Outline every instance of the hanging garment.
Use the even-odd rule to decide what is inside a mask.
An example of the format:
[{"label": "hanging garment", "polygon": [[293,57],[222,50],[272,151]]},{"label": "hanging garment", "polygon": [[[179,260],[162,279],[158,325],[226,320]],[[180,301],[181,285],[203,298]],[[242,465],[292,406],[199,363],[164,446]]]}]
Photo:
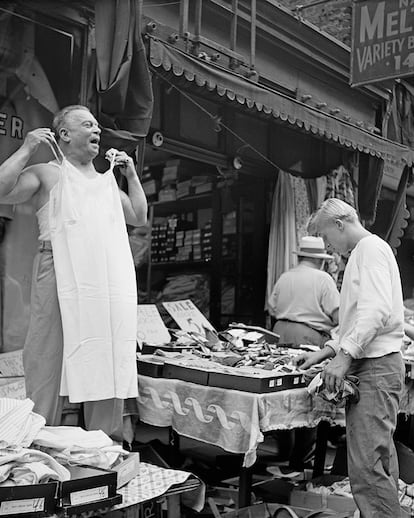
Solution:
[{"label": "hanging garment", "polygon": [[302,237],[308,235],[307,229],[307,225],[311,214],[307,184],[305,179],[296,176],[290,175],[292,187],[293,188],[295,204],[295,221],[297,242],[299,242]]},{"label": "hanging garment", "polygon": [[291,180],[291,175],[280,171],[275,188],[272,201],[271,219],[269,237],[267,272],[267,285],[266,292],[265,309],[269,311],[268,301],[277,280],[283,272],[288,270],[296,265],[296,257],[292,252],[296,247],[295,208],[295,203]]},{"label": "hanging garment", "polygon": [[344,201],[353,207],[355,207],[355,202],[354,189],[351,177],[347,169],[342,164],[335,169],[332,170],[327,176],[327,182],[325,198],[326,199],[334,197]]},{"label": "hanging garment", "polygon": [[90,177],[86,177],[64,158],[60,168],[59,181],[50,193],[50,227],[59,302],[62,318],[64,342],[61,389],[60,394],[69,396],[70,402],[85,402],[115,398],[124,399],[138,396],[136,358],[136,315],[137,295],[135,271],[117,184],[112,171]]}]

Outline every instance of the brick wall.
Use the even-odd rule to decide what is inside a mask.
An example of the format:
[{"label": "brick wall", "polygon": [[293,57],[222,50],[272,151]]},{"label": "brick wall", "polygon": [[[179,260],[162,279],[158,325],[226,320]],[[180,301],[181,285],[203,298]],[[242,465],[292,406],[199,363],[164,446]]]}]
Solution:
[{"label": "brick wall", "polygon": [[[323,4],[300,11],[300,15],[305,19],[349,46],[351,45],[351,31],[352,9],[352,0],[331,0]],[[297,5],[307,5],[316,1],[314,0],[279,0],[280,4],[294,11]]]}]

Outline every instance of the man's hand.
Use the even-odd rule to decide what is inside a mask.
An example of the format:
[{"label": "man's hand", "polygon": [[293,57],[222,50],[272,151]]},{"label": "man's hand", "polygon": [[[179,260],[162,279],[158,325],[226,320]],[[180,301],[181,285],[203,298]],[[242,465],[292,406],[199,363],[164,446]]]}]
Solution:
[{"label": "man's hand", "polygon": [[115,167],[118,166],[120,171],[127,179],[133,176],[137,176],[137,175],[133,160],[126,152],[122,151],[118,151],[116,155],[115,154],[114,165]]},{"label": "man's hand", "polygon": [[343,353],[344,352],[339,351],[335,358],[332,359],[321,373],[321,377],[325,384],[326,388],[330,391],[334,392],[339,390],[342,388],[345,375],[348,371],[352,361],[352,357]]},{"label": "man's hand", "polygon": [[31,154],[35,152],[41,143],[51,146],[53,145],[54,137],[52,130],[48,128],[38,128],[27,133],[22,147],[25,147],[29,152]]},{"label": "man's hand", "polygon": [[333,356],[334,352],[332,348],[326,347],[318,351],[312,352],[305,352],[298,355],[293,359],[293,363],[298,367],[303,370],[305,370],[309,368],[313,365],[320,363],[329,357]]}]

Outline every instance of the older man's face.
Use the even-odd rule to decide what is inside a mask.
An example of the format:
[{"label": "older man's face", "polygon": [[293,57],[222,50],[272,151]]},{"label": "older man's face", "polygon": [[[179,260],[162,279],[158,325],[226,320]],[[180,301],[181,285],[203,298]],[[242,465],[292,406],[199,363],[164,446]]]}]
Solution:
[{"label": "older man's face", "polygon": [[70,139],[71,146],[79,152],[88,155],[93,159],[99,152],[100,135],[101,131],[95,118],[89,111],[80,109],[71,112],[67,115],[65,123]]}]

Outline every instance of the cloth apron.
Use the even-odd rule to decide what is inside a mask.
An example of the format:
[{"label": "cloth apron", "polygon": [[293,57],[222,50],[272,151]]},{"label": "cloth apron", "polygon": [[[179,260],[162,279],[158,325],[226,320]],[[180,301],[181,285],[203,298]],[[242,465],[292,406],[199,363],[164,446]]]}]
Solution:
[{"label": "cloth apron", "polygon": [[70,402],[83,402],[117,398],[124,399],[138,396],[136,357],[136,318],[137,292],[135,270],[117,183],[111,170],[91,178],[86,177],[64,158],[60,169],[59,180],[50,193],[50,227],[59,302],[62,318],[64,344],[60,395],[68,395]]}]

